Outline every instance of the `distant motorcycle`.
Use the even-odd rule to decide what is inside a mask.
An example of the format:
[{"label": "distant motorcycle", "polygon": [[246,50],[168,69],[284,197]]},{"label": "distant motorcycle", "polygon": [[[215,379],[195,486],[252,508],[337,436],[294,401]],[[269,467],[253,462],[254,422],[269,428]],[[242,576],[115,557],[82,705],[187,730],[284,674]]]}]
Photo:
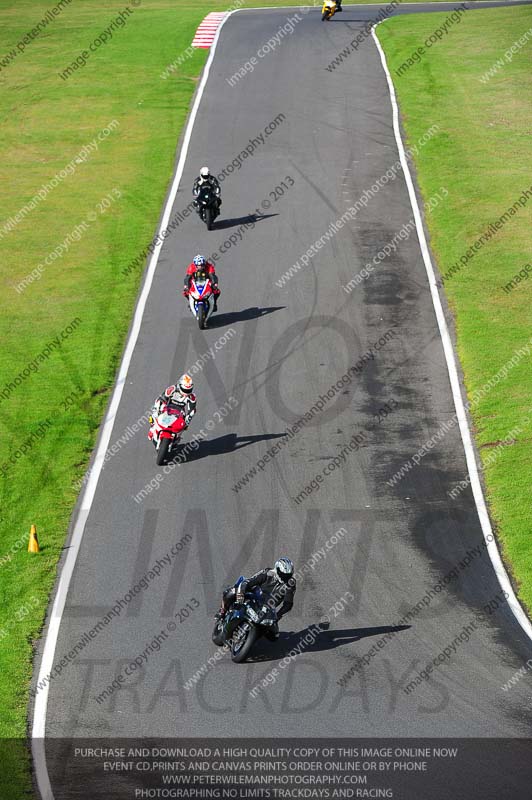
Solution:
[{"label": "distant motorcycle", "polygon": [[150,416],[150,420],[151,426],[147,437],[153,442],[157,452],[156,464],[160,466],[164,463],[179,443],[182,431],[186,428],[185,420],[182,412],[173,406],[163,405],[160,411],[154,418]]},{"label": "distant motorcycle", "polygon": [[[228,645],[231,653],[233,663],[242,663],[249,655],[256,640],[262,636],[272,639],[272,634],[277,618],[276,608],[268,603],[269,596],[263,593],[258,586],[250,592],[246,593],[242,604],[234,604],[225,615],[223,619],[217,620],[212,635],[212,641],[216,646]],[[244,577],[240,577],[237,582],[237,587]]]},{"label": "distant motorcycle", "polygon": [[329,20],[333,17],[337,9],[337,5],[336,0],[324,0],[322,8],[322,21]]},{"label": "distant motorcycle", "polygon": [[188,299],[190,310],[197,320],[200,329],[205,329],[214,307],[214,296],[212,283],[210,279],[206,274],[201,278],[197,273],[190,279]]},{"label": "distant motorcycle", "polygon": [[196,205],[197,211],[202,220],[205,222],[209,231],[212,229],[212,225],[215,219],[219,214],[219,196],[210,186],[206,185],[201,188],[196,199]]}]

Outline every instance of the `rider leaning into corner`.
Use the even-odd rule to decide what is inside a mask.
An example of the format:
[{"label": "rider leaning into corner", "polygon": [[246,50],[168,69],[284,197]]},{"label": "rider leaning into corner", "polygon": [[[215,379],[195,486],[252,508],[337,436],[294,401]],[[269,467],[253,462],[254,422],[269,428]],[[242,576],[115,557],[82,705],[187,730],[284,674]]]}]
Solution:
[{"label": "rider leaning into corner", "polygon": [[210,279],[213,291],[213,298],[214,300],[213,311],[217,311],[217,302],[219,298],[220,292],[218,284],[218,278],[216,274],[214,265],[203,256],[198,254],[188,266],[186,272],[183,290],[184,297],[188,299],[190,288],[190,283],[192,278],[199,272],[204,272],[206,276]]},{"label": "rider leaning into corner", "polygon": [[184,374],[179,379],[176,384],[169,386],[155,401],[151,416],[153,419],[161,412],[161,408],[166,405],[179,410],[183,415],[187,429],[196,411],[196,397],[193,392],[193,381],[189,374]]},{"label": "rider leaning into corner", "polygon": [[[210,170],[206,165],[200,168],[200,175],[195,180],[193,186],[193,195],[196,199],[201,190],[204,186],[209,186],[213,191],[217,197],[218,205],[219,209],[222,203],[220,195],[221,191],[220,185],[216,177],[210,174]],[[196,201],[194,201],[194,205],[197,206]]]},{"label": "rider leaning into corner", "polygon": [[[243,602],[245,593],[259,586],[262,591],[271,597],[277,609],[277,618],[278,622],[292,609],[296,587],[296,581],[294,577],[294,564],[288,557],[281,557],[275,563],[273,568],[267,567],[259,571],[249,578],[244,580],[235,586],[226,588],[223,593],[220,612],[216,615],[216,619],[223,619],[225,615],[233,604]],[[276,639],[280,636],[277,623],[272,632],[272,638]]]}]

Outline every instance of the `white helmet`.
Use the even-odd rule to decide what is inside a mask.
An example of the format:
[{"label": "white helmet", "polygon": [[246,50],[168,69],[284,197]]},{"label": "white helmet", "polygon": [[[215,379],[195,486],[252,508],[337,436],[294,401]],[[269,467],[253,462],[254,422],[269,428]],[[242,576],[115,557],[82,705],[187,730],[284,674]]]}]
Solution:
[{"label": "white helmet", "polygon": [[200,170],[200,176],[204,178],[208,177],[210,173],[209,169],[207,166],[203,166]]},{"label": "white helmet", "polygon": [[183,394],[190,395],[193,391],[193,383],[192,379],[189,374],[184,374],[179,378],[178,382],[178,386],[180,390]]}]

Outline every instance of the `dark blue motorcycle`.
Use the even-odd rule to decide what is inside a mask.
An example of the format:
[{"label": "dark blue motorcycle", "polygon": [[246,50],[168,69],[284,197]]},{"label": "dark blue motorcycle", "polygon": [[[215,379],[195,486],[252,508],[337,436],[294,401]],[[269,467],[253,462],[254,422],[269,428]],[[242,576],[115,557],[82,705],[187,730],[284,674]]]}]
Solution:
[{"label": "dark blue motorcycle", "polygon": [[[258,587],[245,594],[243,603],[234,603],[222,619],[217,619],[212,636],[213,643],[218,646],[227,646],[230,650],[232,661],[236,663],[241,663],[246,660],[256,640],[262,636],[274,641],[277,622],[277,615],[275,605],[269,596]],[[235,584],[235,590],[244,579],[242,575]]]}]

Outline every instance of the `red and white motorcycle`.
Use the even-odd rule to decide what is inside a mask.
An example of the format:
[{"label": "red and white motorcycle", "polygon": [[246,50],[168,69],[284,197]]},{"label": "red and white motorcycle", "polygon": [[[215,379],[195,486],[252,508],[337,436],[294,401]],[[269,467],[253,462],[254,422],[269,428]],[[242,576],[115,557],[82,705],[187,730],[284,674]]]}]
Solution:
[{"label": "red and white motorcycle", "polygon": [[181,437],[181,433],[186,429],[185,419],[182,412],[175,407],[163,404],[158,412],[156,412],[155,417],[150,417],[151,426],[147,436],[153,443],[157,452],[157,456],[156,461],[157,465],[162,465],[179,443]]},{"label": "red and white motorcycle", "polygon": [[214,302],[214,295],[212,283],[208,276],[201,278],[196,274],[190,281],[188,298],[190,310],[197,320],[200,329],[205,329],[208,321],[213,312]]}]

